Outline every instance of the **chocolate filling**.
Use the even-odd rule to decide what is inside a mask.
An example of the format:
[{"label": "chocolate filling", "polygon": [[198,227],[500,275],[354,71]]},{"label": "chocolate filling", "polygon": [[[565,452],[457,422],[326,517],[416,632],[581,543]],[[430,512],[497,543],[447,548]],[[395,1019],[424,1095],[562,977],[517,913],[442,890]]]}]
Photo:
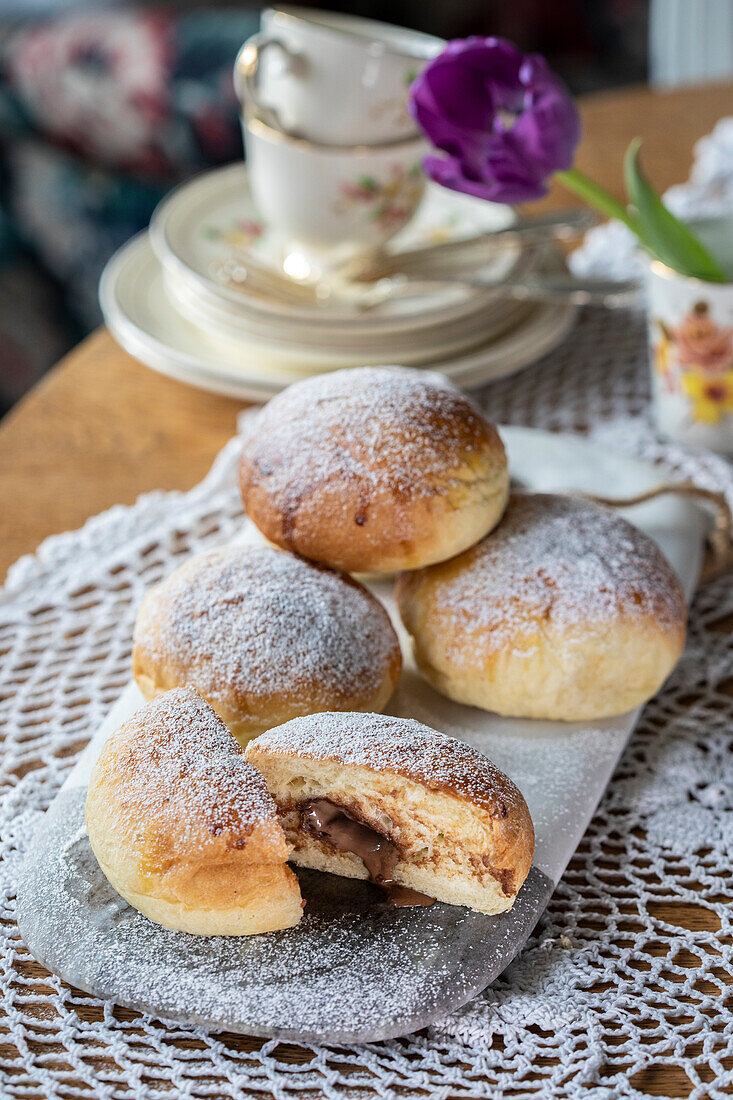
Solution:
[{"label": "chocolate filling", "polygon": [[300,828],[320,841],[325,842],[338,851],[353,853],[363,861],[371,882],[387,890],[388,901],[397,906],[430,905],[435,899],[395,883],[392,874],[399,857],[399,851],[396,845],[384,835],[356,820],[341,806],[326,798],[318,798],[299,804]]},{"label": "chocolate filling", "polygon": [[427,907],[433,905],[436,899],[411,888],[400,885],[394,885],[387,891],[387,897],[390,904],[396,907]]}]

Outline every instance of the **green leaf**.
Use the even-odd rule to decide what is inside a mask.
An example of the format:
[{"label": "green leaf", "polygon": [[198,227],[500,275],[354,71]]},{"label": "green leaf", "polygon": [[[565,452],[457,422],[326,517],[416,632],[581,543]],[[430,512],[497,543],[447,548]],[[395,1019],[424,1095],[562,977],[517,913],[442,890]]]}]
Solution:
[{"label": "green leaf", "polygon": [[681,274],[712,282],[727,282],[727,276],[714,257],[687,226],[668,210],[644,174],[639,158],[640,140],[636,138],[630,145],[625,155],[624,172],[628,196],[636,211],[636,219],[641,229],[641,239],[648,249],[663,262]]}]

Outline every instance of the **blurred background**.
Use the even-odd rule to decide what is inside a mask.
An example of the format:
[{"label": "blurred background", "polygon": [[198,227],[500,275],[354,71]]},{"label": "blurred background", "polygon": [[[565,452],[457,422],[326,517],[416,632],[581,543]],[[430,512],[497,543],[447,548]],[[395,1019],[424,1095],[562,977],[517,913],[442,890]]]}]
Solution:
[{"label": "blurred background", "polygon": [[[0,0],[0,414],[5,411],[66,351],[100,322],[96,288],[102,267],[114,250],[147,224],[154,206],[172,185],[200,169],[238,158],[242,150],[231,76],[232,63],[240,43],[259,28],[259,4],[93,0],[85,5],[64,0]],[[545,55],[575,93],[584,93],[632,83],[678,84],[723,78],[733,73],[733,0],[463,0],[320,0],[316,5],[405,25],[448,38],[495,33]]]}]

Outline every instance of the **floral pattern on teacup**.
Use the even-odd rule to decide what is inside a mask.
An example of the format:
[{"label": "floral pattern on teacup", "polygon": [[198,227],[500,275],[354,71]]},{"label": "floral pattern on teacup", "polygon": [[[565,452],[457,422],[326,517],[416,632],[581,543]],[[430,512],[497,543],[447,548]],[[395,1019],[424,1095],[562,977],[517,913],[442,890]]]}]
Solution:
[{"label": "floral pattern on teacup", "polygon": [[367,111],[367,117],[376,122],[385,122],[395,129],[404,128],[406,134],[414,126],[408,109],[407,92],[419,73],[418,68],[410,67],[404,72],[403,79],[405,93],[401,95],[383,99],[374,103]]},{"label": "floral pattern on teacup", "polygon": [[719,324],[712,316],[707,302],[701,300],[695,303],[676,327],[657,319],[654,326],[660,333],[653,345],[653,366],[663,388],[668,393],[680,393],[689,400],[691,418],[699,423],[716,424],[726,415],[733,413],[733,326]]},{"label": "floral pattern on teacup", "polygon": [[384,181],[370,175],[362,175],[356,181],[343,183],[340,187],[340,198],[334,207],[334,213],[343,214],[352,206],[360,204],[364,206],[370,219],[384,230],[407,222],[412,216],[423,191],[424,183],[420,163],[416,164],[407,169],[394,165]]},{"label": "floral pattern on teacup", "polygon": [[442,222],[431,227],[425,236],[426,238],[426,243],[435,244],[441,244],[455,239],[463,219],[459,213],[454,211]]},{"label": "floral pattern on teacup", "polygon": [[203,225],[200,231],[203,238],[223,247],[222,252],[208,262],[208,272],[216,282],[240,290],[247,279],[247,272],[245,264],[247,251],[264,237],[265,228],[262,223],[254,219],[238,219],[232,224],[227,226]]}]

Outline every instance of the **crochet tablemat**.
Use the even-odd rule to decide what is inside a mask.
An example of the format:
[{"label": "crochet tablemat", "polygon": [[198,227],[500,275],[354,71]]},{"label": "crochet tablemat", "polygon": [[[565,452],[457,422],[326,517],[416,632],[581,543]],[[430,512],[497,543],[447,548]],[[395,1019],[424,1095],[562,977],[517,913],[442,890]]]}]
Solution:
[{"label": "crochet tablemat", "polygon": [[[31,959],[14,922],[16,874],[33,832],[80,750],[129,679],[130,642],[135,610],[145,590],[191,553],[233,537],[243,517],[232,474],[234,442],[226,447],[206,481],[189,493],[154,493],[94,518],[82,530],[53,537],[12,569],[0,605],[0,719],[4,738],[0,766],[0,893],[3,967],[0,973],[0,1093],[3,1097],[116,1098],[277,1096],[295,1097],[540,1096],[607,1098],[644,1096],[645,1069],[664,1063],[678,1096],[722,1098],[733,1085],[733,1017],[725,991],[733,979],[731,922],[733,821],[733,588],[725,575],[701,588],[691,608],[688,649],[662,693],[647,708],[585,837],[524,952],[484,994],[434,1027],[402,1039],[351,1047],[288,1044],[165,1024],[70,988]],[[670,475],[733,494],[732,469],[725,460],[657,443],[645,419],[648,397],[643,319],[635,314],[586,311],[562,347],[529,369],[483,390],[478,399],[495,420],[563,431],[583,431],[616,448],[663,464]]]}]

